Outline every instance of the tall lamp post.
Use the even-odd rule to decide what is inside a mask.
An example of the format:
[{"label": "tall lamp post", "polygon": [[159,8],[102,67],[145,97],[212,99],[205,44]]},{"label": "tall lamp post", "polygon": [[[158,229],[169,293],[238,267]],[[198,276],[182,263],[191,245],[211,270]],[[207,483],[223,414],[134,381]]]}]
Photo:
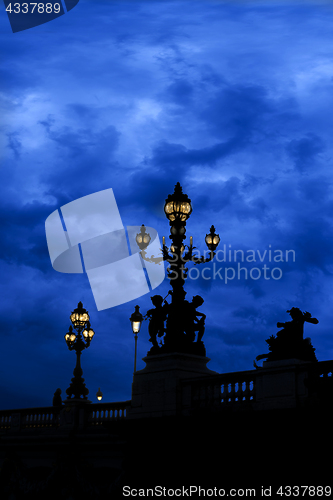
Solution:
[{"label": "tall lamp post", "polygon": [[[169,249],[165,244],[165,236],[163,240],[162,256],[159,260],[165,260],[169,265],[167,272],[173,290],[168,293],[172,296],[171,304],[165,303],[164,308],[160,307],[160,311],[156,310],[153,323],[157,323],[166,320],[164,343],[159,349],[153,346],[151,354],[177,352],[183,352],[201,355],[205,355],[205,349],[201,340],[202,332],[197,341],[194,345],[194,331],[197,330],[198,320],[194,309],[203,303],[203,299],[197,295],[195,302],[193,298],[192,304],[185,300],[185,294],[184,285],[188,270],[184,265],[192,261],[195,265],[211,261],[215,255],[215,251],[220,241],[219,235],[215,233],[215,227],[211,226],[210,231],[204,239],[211,254],[206,258],[193,256],[193,238],[190,236],[190,245],[184,245],[186,229],[186,223],[192,212],[191,200],[183,192],[179,181],[175,187],[174,192],[165,200],[164,211],[170,223],[170,234],[169,238],[172,242]],[[136,239],[138,245],[141,250],[142,258],[149,261],[153,260],[146,257],[144,250],[150,241],[150,235],[146,233],[143,225]],[[161,327],[159,327],[159,337],[161,333]],[[158,263],[158,258],[153,261]],[[203,313],[198,315],[204,317]]]},{"label": "tall lamp post", "polygon": [[[79,302],[78,307],[71,313],[70,318],[72,324],[69,328],[69,332],[64,337],[69,350],[75,350],[76,354],[76,365],[73,372],[74,376],[71,380],[71,383],[66,392],[68,396],[67,401],[71,400],[74,401],[79,400],[87,403],[87,396],[89,391],[86,387],[82,376],[83,372],[81,367],[80,360],[81,354],[84,349],[88,348],[94,335],[94,331],[91,328],[89,320],[89,315],[87,310],[83,308],[82,302]],[[73,330],[73,326],[76,331],[76,334]]]},{"label": "tall lamp post", "polygon": [[143,316],[142,315],[139,311],[139,307],[137,304],[135,307],[135,312],[131,315],[130,319],[132,327],[132,330],[134,334],[135,341],[135,345],[134,366],[134,374],[136,371],[137,349],[137,343],[138,335],[143,320]]}]

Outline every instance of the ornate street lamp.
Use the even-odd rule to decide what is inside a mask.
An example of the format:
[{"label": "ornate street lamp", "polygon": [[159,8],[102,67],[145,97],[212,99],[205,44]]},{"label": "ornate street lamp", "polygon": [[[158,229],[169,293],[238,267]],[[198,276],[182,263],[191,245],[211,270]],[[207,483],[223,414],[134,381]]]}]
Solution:
[{"label": "ornate street lamp", "polygon": [[[214,258],[216,249],[220,241],[219,235],[215,233],[215,227],[211,226],[210,231],[204,238],[211,255],[207,258],[203,257],[199,258],[193,255],[193,238],[190,236],[190,245],[184,245],[183,241],[186,237],[186,223],[192,212],[192,205],[188,195],[183,193],[180,183],[178,182],[175,187],[173,194],[169,195],[165,201],[164,210],[170,225],[170,238],[172,242],[169,249],[165,244],[165,237],[163,237],[162,258],[148,259],[140,252],[145,260],[158,263],[164,259],[169,265],[167,270],[172,289],[169,293],[172,297],[171,304],[164,302],[164,306],[159,306],[159,310],[154,311],[154,324],[159,324],[157,335],[161,336],[161,323],[166,319],[164,343],[161,348],[158,348],[159,352],[175,352],[179,351],[201,355],[205,355],[205,349],[201,339],[204,331],[203,320],[203,314],[196,312],[195,308],[202,304],[203,299],[197,295],[190,303],[185,300],[185,294],[184,285],[188,270],[185,266],[186,263],[191,262],[198,264],[209,262]],[[143,240],[150,241],[150,235],[146,233],[142,225],[140,236],[137,234],[137,244],[142,251]],[[198,331],[197,345],[193,346],[194,331]],[[201,315],[200,325],[197,317]],[[154,354],[156,354],[156,344],[155,342]]]},{"label": "ornate street lamp", "polygon": [[134,334],[135,341],[135,345],[134,366],[134,373],[136,372],[136,368],[137,350],[137,344],[138,334],[140,330],[143,319],[142,315],[139,311],[139,307],[137,304],[135,307],[135,312],[131,315],[130,319],[132,327],[132,330]]},{"label": "ornate street lamp", "polygon": [[[89,314],[83,307],[82,302],[79,302],[78,307],[71,313],[70,318],[73,325],[69,326],[69,331],[64,337],[69,350],[75,350],[76,354],[76,366],[73,372],[74,376],[71,380],[71,383],[66,392],[68,396],[66,401],[73,400],[71,401],[79,400],[83,402],[88,402],[87,397],[89,391],[85,386],[84,380],[82,377],[83,372],[81,367],[80,360],[81,354],[84,349],[89,347],[91,341],[94,335],[94,332],[91,327],[89,320]],[[73,326],[76,331],[76,334],[73,330]],[[75,398],[71,399],[72,395]]]},{"label": "ornate street lamp", "polygon": [[141,251],[140,253],[142,258],[146,261],[149,262],[157,264],[161,264],[162,261],[163,263],[163,257],[155,257],[153,254],[151,257],[147,257],[147,254],[145,250],[149,244],[151,240],[151,238],[150,234],[146,232],[146,228],[143,223],[140,229],[140,231],[136,236],[136,242]]}]

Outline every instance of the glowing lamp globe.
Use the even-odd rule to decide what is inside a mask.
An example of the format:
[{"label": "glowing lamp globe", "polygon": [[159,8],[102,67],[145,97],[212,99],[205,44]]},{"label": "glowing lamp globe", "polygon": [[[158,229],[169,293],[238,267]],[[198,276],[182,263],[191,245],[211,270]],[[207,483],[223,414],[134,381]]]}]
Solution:
[{"label": "glowing lamp globe", "polygon": [[140,250],[144,250],[148,245],[151,240],[150,234],[148,233],[146,233],[144,224],[143,223],[139,231],[141,232],[136,235],[136,242]]},{"label": "glowing lamp globe", "polygon": [[93,329],[90,326],[89,320],[87,323],[87,327],[82,333],[82,334],[86,340],[91,340],[93,337],[95,333]]},{"label": "glowing lamp globe", "polygon": [[142,321],[143,321],[143,317],[141,313],[139,311],[139,305],[135,306],[135,312],[131,315],[130,319],[132,326],[133,333],[135,334],[139,333]]},{"label": "glowing lamp globe", "polygon": [[192,211],[191,201],[186,194],[183,193],[179,181],[175,187],[174,193],[168,196],[165,203],[164,210],[167,217],[171,223],[175,221],[180,221],[185,222],[189,217]]},{"label": "glowing lamp globe", "polygon": [[96,394],[97,400],[100,401],[102,400],[103,394],[101,391],[101,389],[99,388]]},{"label": "glowing lamp globe", "polygon": [[218,234],[215,234],[215,230],[214,226],[211,226],[210,231],[210,233],[206,235],[205,240],[206,243],[209,250],[214,251],[218,245],[220,241],[220,238]]},{"label": "glowing lamp globe", "polygon": [[78,307],[71,313],[70,318],[70,319],[73,324],[75,328],[83,327],[89,320],[89,316],[87,311],[83,307],[83,306],[82,302],[79,302]]}]

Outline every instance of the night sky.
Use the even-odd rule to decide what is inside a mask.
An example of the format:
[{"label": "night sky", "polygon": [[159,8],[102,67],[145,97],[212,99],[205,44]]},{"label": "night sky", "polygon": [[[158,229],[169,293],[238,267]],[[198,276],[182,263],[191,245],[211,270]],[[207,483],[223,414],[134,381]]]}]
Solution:
[{"label": "night sky", "polygon": [[[149,297],[158,294],[165,298],[170,287],[167,277],[157,289],[128,303],[98,312],[86,274],[61,274],[52,268],[45,237],[45,221],[53,211],[74,200],[112,187],[124,226],[145,225],[155,228],[168,244],[169,224],[163,212],[164,201],[178,181],[192,201],[193,211],[187,223],[187,235],[202,252],[206,249],[204,238],[213,223],[221,239],[219,250],[231,250],[232,262],[223,262],[223,253],[215,263],[195,267],[186,283],[187,300],[198,294],[206,300],[199,310],[207,315],[204,339],[210,369],[222,373],[252,369],[255,356],[269,351],[265,339],[278,331],[276,323],[290,320],[287,310],[295,306],[319,319],[319,325],[305,324],[305,337],[311,337],[319,361],[333,359],[332,319],[333,196],[332,192],[333,68],[333,2],[191,0],[187,1],[81,0],[74,9],[54,21],[13,34],[4,7],[0,15],[1,37],[1,241],[1,362],[0,367],[1,409],[51,405],[54,391],[61,387],[63,398],[72,378],[76,354],[68,350],[64,338],[70,324],[69,316],[80,300],[89,312],[95,335],[89,348],[82,355],[83,374],[93,402],[100,386],[104,402],[130,400],[134,358],[134,339],[129,319],[137,303],[142,313],[153,306]],[[143,323],[138,342],[138,369],[145,368],[142,359],[150,348],[147,322]],[[234,261],[233,250],[244,250],[244,262]],[[235,278],[225,281],[225,268],[235,270]],[[238,264],[245,269],[238,276]]]}]

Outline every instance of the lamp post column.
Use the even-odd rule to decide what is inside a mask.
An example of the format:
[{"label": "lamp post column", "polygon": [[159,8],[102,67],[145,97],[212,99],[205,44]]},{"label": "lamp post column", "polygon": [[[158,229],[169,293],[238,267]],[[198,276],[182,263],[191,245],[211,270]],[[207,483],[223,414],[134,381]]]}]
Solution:
[{"label": "lamp post column", "polygon": [[137,342],[138,336],[136,333],[134,337],[135,339],[135,348],[134,363],[134,373],[136,372],[136,368],[137,352]]}]

